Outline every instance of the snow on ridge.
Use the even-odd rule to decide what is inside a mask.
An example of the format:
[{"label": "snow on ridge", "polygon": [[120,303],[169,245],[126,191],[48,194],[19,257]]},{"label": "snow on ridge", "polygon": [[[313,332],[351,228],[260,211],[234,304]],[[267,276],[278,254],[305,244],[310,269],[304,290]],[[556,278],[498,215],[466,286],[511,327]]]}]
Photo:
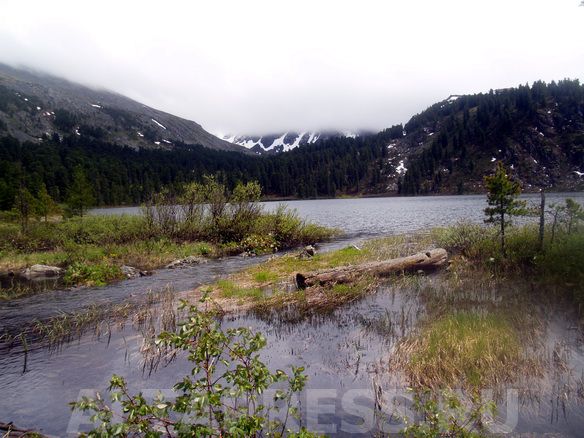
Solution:
[{"label": "snow on ridge", "polygon": [[318,140],[319,136],[317,133],[311,132],[307,141],[308,144],[312,144]]},{"label": "snow on ridge", "polygon": [[269,151],[277,147],[277,146],[281,146],[285,147],[285,144],[284,139],[288,134],[287,132],[282,135],[274,140],[271,145],[266,148],[263,148],[267,151]]},{"label": "snow on ridge", "polygon": [[[230,143],[239,145],[249,149],[255,148],[257,152],[258,148],[266,152],[287,152],[297,148],[302,145],[313,144],[322,138],[323,134],[317,132],[303,131],[299,133],[289,131],[274,135],[252,136],[241,136],[229,134],[225,135],[221,134],[216,134],[219,138]],[[348,131],[332,133],[330,135],[344,136],[350,138],[357,138],[359,134]],[[330,134],[324,134],[326,137]]]},{"label": "snow on ridge", "polygon": [[404,166],[404,160],[400,160],[398,165],[395,170],[399,175],[402,175],[406,173],[408,169]]},{"label": "snow on ridge", "polygon": [[97,104],[90,104],[92,107],[100,109],[103,107]]},{"label": "snow on ridge", "polygon": [[165,130],[167,129],[166,127],[157,121],[155,119],[151,118],[152,122],[153,122],[160,127]]},{"label": "snow on ridge", "polygon": [[301,141],[305,135],[307,133],[305,132],[301,132],[296,138],[292,144],[285,144],[284,147],[283,151],[286,152],[291,150],[294,149],[299,146]]}]

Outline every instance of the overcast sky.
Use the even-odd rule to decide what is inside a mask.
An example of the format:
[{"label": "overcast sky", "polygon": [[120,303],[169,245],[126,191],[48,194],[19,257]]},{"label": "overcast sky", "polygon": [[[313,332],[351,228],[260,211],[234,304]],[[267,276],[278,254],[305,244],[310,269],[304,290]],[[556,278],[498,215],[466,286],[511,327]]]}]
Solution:
[{"label": "overcast sky", "polygon": [[0,0],[0,62],[31,66],[81,83],[112,89],[153,107],[200,122],[209,132],[246,134],[331,128],[343,130],[380,129],[402,121],[448,95],[486,91],[541,79],[548,81],[569,77],[584,80],[584,7],[579,6],[580,0],[431,0],[360,0],[348,1],[296,0],[122,1]]}]

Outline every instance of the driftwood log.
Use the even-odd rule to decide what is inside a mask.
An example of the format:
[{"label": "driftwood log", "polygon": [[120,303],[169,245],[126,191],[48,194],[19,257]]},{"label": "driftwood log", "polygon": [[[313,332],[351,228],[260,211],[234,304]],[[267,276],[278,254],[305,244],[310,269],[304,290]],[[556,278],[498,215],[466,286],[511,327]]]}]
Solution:
[{"label": "driftwood log", "polygon": [[435,269],[446,264],[448,256],[446,249],[438,248],[410,256],[393,259],[385,261],[371,262],[358,265],[337,267],[338,268],[307,273],[295,273],[295,280],[296,286],[300,289],[304,289],[308,287],[333,283],[343,284],[353,281],[357,276],[366,275],[370,275],[378,277],[384,277],[395,273],[420,270],[427,271]]},{"label": "driftwood log", "polygon": [[40,438],[47,438],[46,436],[39,433],[33,430],[23,429],[15,426],[11,423],[6,423],[0,422],[0,437],[15,438],[33,437]]}]

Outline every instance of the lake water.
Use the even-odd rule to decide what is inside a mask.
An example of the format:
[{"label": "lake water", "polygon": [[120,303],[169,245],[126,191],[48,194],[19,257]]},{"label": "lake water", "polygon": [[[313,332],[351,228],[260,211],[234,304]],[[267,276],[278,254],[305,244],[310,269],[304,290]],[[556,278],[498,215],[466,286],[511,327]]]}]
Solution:
[{"label": "lake water", "polygon": [[[370,435],[375,431],[395,432],[403,426],[397,417],[383,418],[384,408],[376,408],[376,394],[383,392],[383,398],[405,406],[409,397],[402,377],[387,370],[387,360],[397,341],[410,332],[424,311],[417,298],[418,289],[437,279],[428,275],[410,288],[397,290],[388,285],[380,288],[375,294],[326,314],[316,314],[303,318],[269,315],[238,314],[227,317],[223,322],[226,327],[247,326],[260,330],[268,337],[268,347],[262,354],[272,369],[304,364],[309,380],[308,388],[300,397],[303,421],[310,427],[335,436]],[[42,339],[30,340],[26,356],[22,345],[0,345],[0,422],[12,421],[19,426],[35,428],[55,436],[65,436],[87,420],[70,413],[67,403],[95,390],[104,391],[113,372],[126,376],[133,390],[168,390],[189,368],[187,361],[177,360],[148,373],[141,350],[146,328],[127,321],[124,325],[111,326],[98,337],[92,330],[54,350],[47,350]],[[485,200],[483,196],[384,198],[295,201],[286,203],[307,220],[346,230],[344,237],[323,246],[323,250],[337,248],[376,235],[418,231],[463,220],[482,222]],[[262,258],[232,257],[178,270],[160,270],[153,275],[98,288],[55,291],[0,304],[0,331],[18,332],[21,327],[35,318],[44,319],[66,312],[77,312],[89,305],[119,303],[128,300],[143,300],[148,291],[159,291],[170,286],[177,294],[254,263],[261,263]],[[580,436],[584,426],[584,410],[578,400],[584,397],[584,345],[581,331],[574,329],[574,316],[562,308],[549,309],[550,319],[545,342],[551,348],[562,345],[569,371],[547,381],[545,390],[527,398],[519,398],[520,413],[514,422],[512,411],[505,411],[514,432],[558,433],[562,436]],[[139,214],[139,208],[95,209],[92,214]],[[548,202],[557,202],[569,196],[584,204],[584,194],[547,194]],[[525,197],[534,204],[540,199],[536,194]],[[267,209],[274,209],[279,203],[264,203]],[[512,390],[508,397],[512,406],[514,394]]]},{"label": "lake water", "polygon": [[[453,224],[462,220],[477,222],[483,222],[486,198],[483,194],[462,196],[392,197],[348,199],[303,200],[280,202],[266,202],[262,204],[266,210],[275,210],[279,204],[284,204],[297,211],[301,217],[316,223],[341,229],[350,236],[392,234],[416,231]],[[546,204],[562,203],[568,196],[584,205],[584,191],[575,193],[546,193]],[[91,213],[96,215],[119,214],[141,215],[140,207],[120,207],[116,208],[93,209]],[[530,204],[539,205],[540,194],[528,194],[521,197]]]}]

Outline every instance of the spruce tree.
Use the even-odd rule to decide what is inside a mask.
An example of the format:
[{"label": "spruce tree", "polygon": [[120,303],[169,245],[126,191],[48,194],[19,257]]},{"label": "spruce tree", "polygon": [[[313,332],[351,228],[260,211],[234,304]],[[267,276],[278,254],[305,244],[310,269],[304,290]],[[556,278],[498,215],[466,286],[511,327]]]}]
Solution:
[{"label": "spruce tree", "polygon": [[515,199],[520,195],[521,191],[519,183],[511,179],[502,163],[499,160],[495,173],[484,178],[485,184],[488,191],[487,200],[489,207],[485,208],[484,212],[488,216],[485,222],[500,226],[501,251],[504,258],[506,255],[506,247],[505,234],[507,226],[511,225],[511,216],[524,214],[525,210],[525,202]]}]

